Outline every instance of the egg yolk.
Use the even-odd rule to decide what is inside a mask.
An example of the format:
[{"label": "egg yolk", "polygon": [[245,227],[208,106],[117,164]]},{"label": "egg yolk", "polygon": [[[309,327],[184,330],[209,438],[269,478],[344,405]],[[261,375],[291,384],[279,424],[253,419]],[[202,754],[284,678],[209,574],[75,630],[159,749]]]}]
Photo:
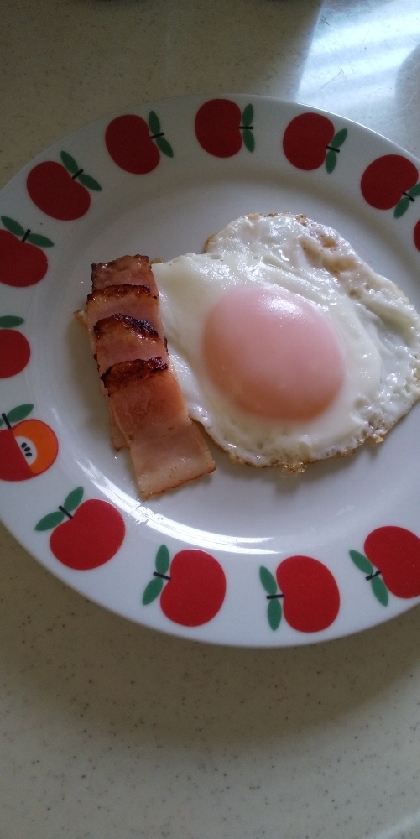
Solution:
[{"label": "egg yolk", "polygon": [[206,321],[203,339],[204,360],[210,379],[223,394],[246,412],[269,419],[292,420],[308,420],[324,412],[338,395],[345,379],[345,365],[340,341],[327,316],[314,305],[297,295],[282,289],[268,289],[260,287],[243,286],[231,289],[224,293],[210,311]]}]

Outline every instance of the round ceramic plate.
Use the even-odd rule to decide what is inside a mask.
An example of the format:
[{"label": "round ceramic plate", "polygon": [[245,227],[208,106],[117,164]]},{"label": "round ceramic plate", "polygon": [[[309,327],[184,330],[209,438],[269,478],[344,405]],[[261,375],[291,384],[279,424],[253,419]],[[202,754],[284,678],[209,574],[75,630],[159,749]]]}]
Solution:
[{"label": "round ceramic plate", "polygon": [[127,452],[115,453],[110,444],[107,415],[85,331],[72,315],[90,292],[90,264],[137,252],[166,260],[187,251],[201,251],[207,236],[242,214],[286,210],[307,215],[338,230],[374,269],[396,281],[420,311],[420,208],[419,163],[381,137],[340,117],[253,95],[228,95],[215,99],[199,97],[156,102],[102,120],[60,140],[28,164],[0,193],[0,513],[7,527],[34,556],[71,587],[121,615],[159,630],[200,641],[249,646],[283,646],[325,641],[383,622],[415,605],[420,599],[420,472],[417,461],[420,406],[416,406],[380,446],[363,446],[353,457],[314,464],[305,473],[288,476],[273,468],[261,470],[232,465],[222,452],[214,451],[218,471],[148,503],[139,500]]}]

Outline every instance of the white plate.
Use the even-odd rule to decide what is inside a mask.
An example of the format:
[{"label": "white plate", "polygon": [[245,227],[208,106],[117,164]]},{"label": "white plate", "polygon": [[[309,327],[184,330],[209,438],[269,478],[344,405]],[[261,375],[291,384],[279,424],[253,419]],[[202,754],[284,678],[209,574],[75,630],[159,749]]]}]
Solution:
[{"label": "white plate", "polygon": [[[201,250],[206,237],[243,213],[289,210],[334,226],[375,270],[395,280],[420,310],[419,256],[414,231],[420,215],[416,189],[399,208],[404,214],[371,206],[361,194],[361,175],[374,159],[391,154],[385,174],[395,186],[401,156],[420,170],[420,163],[381,137],[351,122],[298,105],[250,95],[226,95],[236,128],[218,124],[218,107],[211,117],[217,154],[207,152],[195,135],[195,114],[208,99],[195,97],[144,104],[130,111],[138,120],[112,123],[117,132],[126,128],[164,136],[145,141],[156,147],[154,169],[144,175],[127,172],[110,156],[105,139],[108,125],[121,114],[101,120],[59,141],[28,164],[0,193],[0,317],[22,318],[13,326],[0,319],[0,361],[4,361],[0,382],[0,474],[22,480],[0,480],[0,513],[7,527],[28,550],[57,576],[86,596],[132,620],[172,634],[208,642],[250,646],[283,646],[324,641],[383,622],[415,605],[420,599],[420,473],[417,456],[420,406],[416,406],[379,447],[364,447],[352,458],[312,465],[304,474],[285,476],[274,468],[260,471],[231,465],[223,454],[216,452],[217,472],[149,503],[139,502],[127,454],[114,452],[109,441],[105,403],[99,393],[96,369],[82,328],[72,316],[90,291],[90,263],[138,252],[167,259],[184,252]],[[294,117],[318,112],[311,125],[298,120],[291,148],[303,132],[310,147],[322,144],[317,160],[288,161],[283,150],[283,134]],[[64,162],[96,180],[80,188],[75,206],[68,198],[72,183],[61,162],[61,151],[69,155]],[[384,565],[380,571],[363,558],[365,539],[374,531]],[[20,340],[22,371],[5,370],[5,345]],[[142,141],[124,140],[133,169],[143,165]],[[65,209],[57,210],[51,178],[64,175]],[[13,286],[16,264],[28,258],[24,277],[40,280],[24,287]],[[275,569],[287,559],[289,575],[286,593],[279,591]],[[326,162],[325,138],[320,139],[329,118],[334,136]],[[44,259],[27,245],[40,249],[36,234],[51,240]],[[30,361],[25,362],[24,341],[3,329],[21,333],[30,344]],[[11,219],[30,235],[18,246],[19,227]],[[227,146],[235,136],[240,147],[234,152]],[[73,220],[57,220],[56,215],[77,215]],[[38,454],[34,458],[32,438],[38,438]],[[22,405],[34,405],[25,420]],[[6,435],[6,419],[15,431]]]}]

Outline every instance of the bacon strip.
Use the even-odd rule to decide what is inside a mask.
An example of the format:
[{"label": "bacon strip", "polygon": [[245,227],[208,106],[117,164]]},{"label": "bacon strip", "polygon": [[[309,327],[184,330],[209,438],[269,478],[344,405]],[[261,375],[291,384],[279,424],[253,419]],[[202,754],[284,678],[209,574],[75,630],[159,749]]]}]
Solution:
[{"label": "bacon strip", "polygon": [[145,499],[214,471],[215,465],[200,431],[189,417],[177,380],[166,362],[161,358],[146,359],[117,363],[102,376],[114,415],[128,442],[140,493]]},{"label": "bacon strip", "polygon": [[158,290],[148,257],[140,254],[133,256],[127,255],[106,263],[92,263],[91,268],[91,272],[92,290],[100,289],[110,285],[121,285],[125,284],[134,285],[147,285],[154,296],[158,296]]},{"label": "bacon strip", "polygon": [[159,309],[159,294],[148,257],[137,255],[133,257],[125,256],[111,262],[92,264],[92,292],[88,295],[85,312],[76,312],[76,317],[87,327],[92,351],[96,359],[101,379],[101,389],[107,395],[112,443],[117,450],[129,446],[140,495],[145,499],[213,471],[216,467],[200,430],[190,419],[175,375],[169,361]]}]

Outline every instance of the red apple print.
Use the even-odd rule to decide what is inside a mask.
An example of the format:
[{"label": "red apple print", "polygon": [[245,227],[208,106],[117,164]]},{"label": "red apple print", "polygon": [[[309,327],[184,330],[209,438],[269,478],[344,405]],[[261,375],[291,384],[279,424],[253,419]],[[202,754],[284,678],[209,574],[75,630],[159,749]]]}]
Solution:
[{"label": "red apple print", "polygon": [[396,526],[385,526],[372,531],[365,540],[364,547],[365,555],[353,550],[349,551],[353,563],[365,574],[366,579],[371,583],[373,592],[376,597],[385,607],[388,603],[388,591],[400,598],[408,598],[420,596],[420,538],[407,529]]},{"label": "red apple print", "polygon": [[420,250],[420,221],[418,221],[415,226],[413,235],[415,247],[419,250]]},{"label": "red apple print", "polygon": [[0,378],[10,378],[19,373],[25,368],[29,361],[30,355],[30,345],[24,334],[13,328],[22,324],[24,319],[10,315],[0,317]]},{"label": "red apple print", "polygon": [[200,107],[195,117],[195,131],[196,137],[203,149],[214,156],[221,158],[227,158],[236,154],[242,149],[242,142],[251,153],[255,146],[254,135],[252,134],[253,108],[252,104],[247,105],[242,112],[237,104],[229,99],[211,99]]},{"label": "red apple print", "polygon": [[122,169],[132,174],[139,175],[147,174],[156,168],[160,161],[160,152],[169,157],[174,157],[172,148],[161,130],[159,116],[151,110],[148,117],[148,123],[141,117],[133,114],[123,115],[112,120],[107,127],[105,137],[107,149],[114,162]]},{"label": "red apple print", "polygon": [[29,229],[25,230],[18,222],[7,216],[1,216],[1,220],[6,230],[0,230],[0,282],[15,287],[27,287],[37,283],[44,277],[48,269],[48,260],[42,248],[52,247],[54,243],[47,237],[34,233]]},{"label": "red apple print", "polygon": [[332,121],[324,115],[313,112],[305,112],[292,119],[285,130],[283,138],[283,149],[286,157],[292,165],[299,169],[308,171],[318,169],[325,161],[327,172],[331,173],[335,168],[340,148],[347,138],[347,129],[343,128],[337,132]]},{"label": "red apple print", "polygon": [[153,578],[146,587],[143,594],[143,605],[147,605],[161,595],[160,602],[161,609],[167,618],[180,625],[192,627],[203,625],[213,619],[222,606],[226,592],[226,578],[222,568],[216,559],[202,550],[186,549],[179,551],[170,562],[168,548],[162,544],[157,553]]},{"label": "red apple print", "polygon": [[40,420],[33,419],[25,420],[26,416],[32,411],[34,405],[24,404],[11,410],[6,414],[1,414],[0,427],[5,426],[0,432],[0,479],[12,482],[25,480],[35,477],[49,469],[56,459],[58,452],[58,442],[55,434],[50,427]]},{"label": "red apple print", "polygon": [[331,625],[336,619],[340,606],[340,595],[335,578],[326,566],[318,560],[307,556],[295,555],[282,561],[276,571],[276,577],[264,566],[260,566],[260,580],[267,594],[268,605],[267,616],[270,627],[274,630],[278,628],[282,615],[280,599],[283,599],[284,617],[291,627],[301,632],[310,633],[322,631]]},{"label": "red apple print", "polygon": [[387,154],[376,159],[368,165],[362,176],[361,183],[362,194],[367,203],[373,207],[382,210],[388,210],[394,207],[394,217],[398,218],[406,212],[410,205],[420,193],[420,184],[417,183],[419,175],[417,168],[411,161],[399,154]]},{"label": "red apple print", "polygon": [[91,205],[91,197],[88,190],[94,190],[98,191],[102,189],[98,182],[80,168],[74,158],[66,152],[60,152],[61,164],[55,161],[45,161],[35,166],[29,173],[27,180],[27,189],[32,200],[38,208],[48,215],[58,220],[69,221],[77,219],[85,215]]},{"label": "red apple print", "polygon": [[63,505],[40,520],[34,528],[39,531],[53,530],[50,539],[51,551],[58,560],[66,566],[75,570],[83,571],[92,570],[108,562],[117,552],[121,546],[125,535],[125,526],[122,516],[114,506],[107,502],[97,499],[92,499],[81,502],[84,492],[83,487],[78,487],[67,496]]}]

